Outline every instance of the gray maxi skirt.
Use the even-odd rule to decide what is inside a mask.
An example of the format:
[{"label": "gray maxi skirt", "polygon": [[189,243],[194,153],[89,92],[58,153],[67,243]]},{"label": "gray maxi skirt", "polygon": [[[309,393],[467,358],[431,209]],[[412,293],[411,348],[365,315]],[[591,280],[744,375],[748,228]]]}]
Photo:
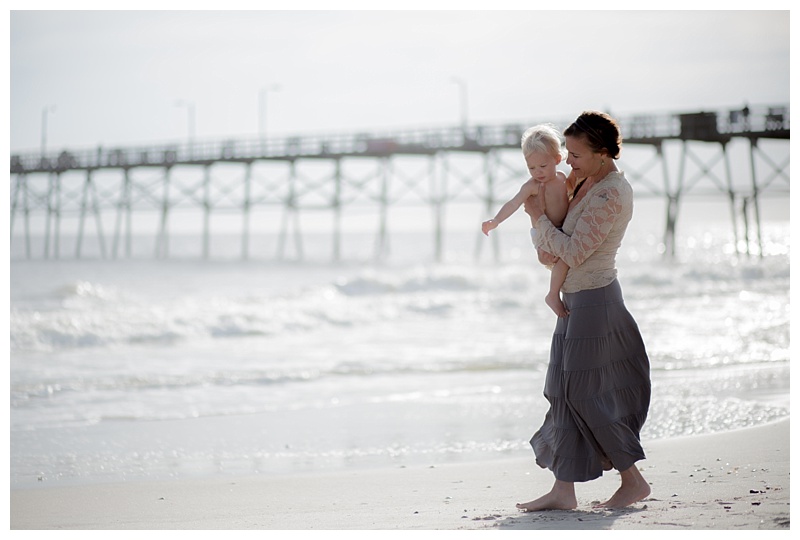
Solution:
[{"label": "gray maxi skirt", "polygon": [[620,284],[616,280],[606,287],[564,294],[562,299],[570,315],[558,319],[553,336],[544,393],[550,405],[543,424],[530,441],[538,464],[553,471],[556,479],[569,482],[583,482],[597,478],[612,467],[620,471],[626,470],[637,461],[646,458],[638,437],[648,412],[651,390],[649,372],[649,361],[638,326],[624,304]]}]

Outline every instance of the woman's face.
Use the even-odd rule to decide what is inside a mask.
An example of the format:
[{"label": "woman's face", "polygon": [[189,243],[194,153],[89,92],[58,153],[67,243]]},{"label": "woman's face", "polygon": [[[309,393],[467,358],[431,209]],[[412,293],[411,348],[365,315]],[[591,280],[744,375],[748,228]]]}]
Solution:
[{"label": "woman's face", "polygon": [[568,153],[566,162],[573,170],[577,178],[581,179],[597,174],[601,167],[602,155],[593,151],[591,147],[587,144],[585,136],[565,136],[566,149]]}]

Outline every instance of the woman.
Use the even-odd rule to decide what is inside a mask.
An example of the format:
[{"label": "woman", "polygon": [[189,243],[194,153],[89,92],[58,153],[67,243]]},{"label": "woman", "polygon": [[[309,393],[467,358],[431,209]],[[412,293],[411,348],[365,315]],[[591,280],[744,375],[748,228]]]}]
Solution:
[{"label": "woman", "polygon": [[622,142],[617,122],[606,114],[588,110],[564,131],[568,154],[567,161],[575,178],[583,178],[577,184],[561,231],[553,226],[535,200],[526,201],[526,211],[530,214],[541,262],[547,263],[558,257],[571,267],[562,289],[567,316],[558,319],[552,340],[551,352],[544,393],[551,405],[543,424],[530,441],[538,464],[553,471],[555,482],[550,492],[535,500],[516,506],[524,511],[577,508],[574,483],[592,480],[614,467],[620,472],[621,486],[601,507],[621,509],[650,495],[650,487],[634,464],[645,457],[638,435],[647,415],[650,398],[649,360],[636,323],[625,307],[617,277],[615,258],[632,213],[632,188],[616,165]]}]

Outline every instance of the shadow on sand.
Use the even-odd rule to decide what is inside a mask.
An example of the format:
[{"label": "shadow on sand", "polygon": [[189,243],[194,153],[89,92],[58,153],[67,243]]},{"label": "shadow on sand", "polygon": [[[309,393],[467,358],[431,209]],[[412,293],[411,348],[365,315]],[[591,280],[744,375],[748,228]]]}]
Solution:
[{"label": "shadow on sand", "polygon": [[497,522],[495,527],[505,530],[598,530],[611,529],[614,522],[619,518],[644,511],[647,507],[642,508],[629,508],[617,510],[551,510],[527,513],[522,512],[517,516],[507,517]]}]

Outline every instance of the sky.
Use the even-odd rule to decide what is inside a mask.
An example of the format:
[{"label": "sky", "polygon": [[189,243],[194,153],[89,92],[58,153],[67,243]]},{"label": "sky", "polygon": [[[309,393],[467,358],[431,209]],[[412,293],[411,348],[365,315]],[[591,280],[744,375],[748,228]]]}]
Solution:
[{"label": "sky", "polygon": [[227,11],[145,10],[119,11],[28,9],[28,1],[10,10],[10,151],[40,151],[43,137],[48,150],[152,144],[184,140],[193,134],[195,141],[258,136],[263,129],[269,136],[441,127],[461,124],[543,121],[570,118],[589,108],[621,114],[714,110],[756,104],[788,104],[790,96],[790,11],[653,10],[553,11],[529,10],[433,10],[367,11],[362,9]]}]

